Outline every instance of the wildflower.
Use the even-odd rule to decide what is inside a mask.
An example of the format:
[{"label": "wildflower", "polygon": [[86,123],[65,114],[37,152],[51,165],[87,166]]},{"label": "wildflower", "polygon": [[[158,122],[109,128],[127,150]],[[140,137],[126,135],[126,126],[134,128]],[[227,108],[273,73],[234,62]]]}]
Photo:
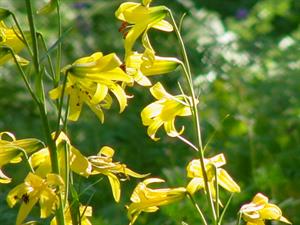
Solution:
[{"label": "wildflower", "polygon": [[[8,51],[4,48],[9,48],[13,50],[14,53],[19,53],[25,46],[23,42],[20,38],[20,33],[19,33],[12,28],[8,28],[3,21],[0,21],[0,65],[4,64],[4,63],[13,58],[12,57],[11,52]],[[18,61],[21,65],[27,65],[29,62],[25,59],[17,55],[15,55]]]},{"label": "wildflower", "polygon": [[[226,164],[225,158],[223,154],[219,154],[213,157],[204,159],[204,164],[208,180],[208,184],[212,193],[212,197],[215,199],[216,198],[215,181],[217,176],[218,185],[219,185],[230,192],[240,192],[240,188],[226,171],[220,167]],[[196,191],[205,187],[203,175],[199,159],[194,159],[188,164],[187,169],[187,176],[192,178],[187,187],[187,189],[190,194],[194,194]]]},{"label": "wildflower", "polygon": [[133,45],[140,35],[144,34],[146,36],[148,29],[153,28],[160,30],[169,32],[173,30],[172,26],[168,21],[163,20],[167,14],[168,10],[165,6],[159,6],[151,7],[149,6],[151,2],[150,0],[146,1],[141,2],[143,3],[126,2],[120,5],[120,6],[115,13],[116,17],[123,22],[122,26],[119,31],[125,31],[127,27],[131,27],[127,34],[126,32],[125,39],[125,59],[131,53]]},{"label": "wildflower", "polygon": [[[71,65],[66,66],[63,70],[68,77],[65,93],[70,96],[70,111],[68,116],[68,120],[77,121],[80,115],[83,103],[87,104],[93,112],[97,115],[102,123],[104,120],[104,116],[101,108],[110,108],[112,101],[108,91],[111,91],[116,97],[120,105],[120,113],[124,110],[127,104],[127,97],[125,92],[121,86],[117,82],[131,83],[133,81],[131,77],[124,72],[120,67],[122,64],[118,57],[113,53],[105,56],[100,52],[96,52],[90,56],[81,58],[77,60]],[[56,99],[60,97],[62,93],[62,85],[49,92],[51,98]]]},{"label": "wildflower", "polygon": [[[80,214],[80,224],[83,225],[92,225],[92,224],[88,218],[88,217],[92,217],[92,207],[90,206],[85,206],[81,205],[79,208]],[[66,211],[64,215],[65,215],[65,225],[72,225],[74,224],[72,220],[71,212],[70,211],[70,207],[66,207]],[[51,221],[50,225],[57,225],[56,218],[55,216]]]},{"label": "wildflower", "polygon": [[29,173],[22,184],[18,185],[9,192],[7,197],[7,201],[10,207],[12,207],[19,201],[21,201],[21,205],[16,220],[16,224],[19,225],[24,221],[36,203],[39,202],[40,208],[40,218],[46,218],[49,216],[57,209],[59,201],[57,194],[63,187],[64,184],[60,176],[55,174],[48,173],[45,179],[44,179],[32,173]]},{"label": "wildflower", "polygon": [[[58,157],[59,164],[61,169],[61,174],[64,178],[65,170],[65,164],[66,152],[65,148],[68,147],[69,153],[69,159],[70,169],[74,172],[82,176],[86,177],[90,176],[91,166],[86,157],[83,156],[78,149],[71,145],[70,141],[65,133],[61,132],[56,141]],[[49,149],[46,147],[31,155],[29,159],[30,162],[35,171],[39,176],[44,177],[51,172],[51,164],[49,152]]]},{"label": "wildflower", "polygon": [[282,212],[278,206],[274,204],[268,203],[268,197],[267,197],[260,193],[257,193],[254,197],[251,202],[242,206],[239,212],[241,213],[243,218],[247,223],[247,225],[263,225],[265,224],[264,220],[275,220],[283,222],[288,224],[292,223],[284,217],[282,216]]},{"label": "wildflower", "polygon": [[150,137],[154,140],[159,140],[159,138],[156,138],[155,135],[160,126],[164,125],[164,128],[168,135],[172,137],[176,137],[182,133],[185,127],[182,127],[181,131],[178,133],[174,125],[176,116],[187,116],[191,115],[190,105],[184,101],[189,98],[183,95],[173,96],[166,92],[162,85],[158,81],[154,86],[150,88],[150,91],[154,97],[158,100],[145,107],[142,111],[141,114],[143,125],[148,126],[147,132]]},{"label": "wildflower", "polygon": [[158,178],[149,178],[138,184],[133,193],[131,197],[132,203],[127,207],[128,211],[128,216],[130,220],[130,225],[132,225],[136,220],[141,212],[154,212],[158,210],[160,206],[167,205],[180,200],[185,197],[186,189],[182,187],[176,188],[172,188],[152,189],[146,186],[152,183],[160,183],[165,181]]},{"label": "wildflower", "polygon": [[138,178],[142,178],[148,175],[149,174],[139,174],[129,169],[125,164],[121,164],[120,162],[113,162],[112,158],[114,154],[114,150],[107,146],[103,146],[105,147],[102,147],[97,155],[88,157],[89,161],[90,162],[92,166],[92,170],[91,174],[94,175],[99,174],[103,174],[107,176],[109,180],[112,190],[113,195],[116,202],[118,202],[120,198],[121,191],[120,186],[120,182],[118,177],[123,176],[127,179],[129,176]]},{"label": "wildflower", "polygon": [[[0,135],[0,183],[9,183],[12,179],[8,177],[2,172],[1,168],[5,165],[9,163],[18,163],[22,161],[22,157],[24,154],[28,154],[33,152],[43,147],[44,145],[40,140],[31,138],[26,139],[16,140],[15,136],[11,133],[9,132],[1,132]],[[5,140],[3,138],[4,135],[10,137],[11,141]]]},{"label": "wildflower", "polygon": [[148,75],[149,76],[164,74],[168,73],[176,69],[178,65],[180,62],[179,60],[175,58],[165,57],[154,56],[153,60],[149,62],[144,56],[144,54],[141,54],[136,52],[132,52],[128,57],[126,60],[126,70],[127,74],[131,75],[137,83],[143,86],[150,86],[152,82],[148,79]]}]

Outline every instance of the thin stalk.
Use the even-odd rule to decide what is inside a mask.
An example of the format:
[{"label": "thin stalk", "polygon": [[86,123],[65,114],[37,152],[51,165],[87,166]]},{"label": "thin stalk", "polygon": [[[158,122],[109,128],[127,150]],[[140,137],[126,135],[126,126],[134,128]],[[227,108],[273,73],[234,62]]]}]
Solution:
[{"label": "thin stalk", "polygon": [[62,115],[61,116],[62,112],[63,102],[65,91],[67,80],[68,73],[67,71],[64,79],[62,88],[61,95],[58,108],[58,116],[56,128],[56,134],[54,140],[56,140],[59,134],[59,131],[60,123]]},{"label": "thin stalk", "polygon": [[[62,45],[61,41],[59,41],[58,44],[57,49],[56,66],[56,70],[55,83],[58,84],[60,80],[61,61],[61,57]],[[60,39],[62,34],[61,18],[60,9],[60,0],[56,0],[57,19],[58,25],[58,40],[61,40]]]},{"label": "thin stalk", "polygon": [[218,179],[217,172],[217,168],[218,167],[214,166],[215,183],[216,197],[215,205],[217,220],[217,224],[219,220],[220,211],[219,208],[219,190]]},{"label": "thin stalk", "polygon": [[179,46],[182,54],[183,59],[183,63],[181,63],[182,68],[187,81],[190,94],[192,98],[192,107],[191,105],[192,110],[193,118],[196,134],[197,142],[197,146],[199,150],[199,155],[201,168],[204,180],[205,192],[206,190],[207,196],[208,202],[209,202],[215,224],[216,224],[217,220],[217,217],[211,191],[208,184],[208,179],[207,174],[205,169],[204,158],[204,154],[201,133],[200,120],[198,110],[196,103],[196,97],[194,92],[192,79],[191,72],[189,64],[189,62],[184,43],[179,30],[176,23],[171,11],[168,9],[169,14],[177,37],[179,42]]},{"label": "thin stalk", "polygon": [[55,74],[52,61],[50,55],[49,55],[47,46],[45,41],[44,38],[41,33],[38,33],[38,37],[40,38],[42,45],[43,48],[46,53],[47,57],[47,60],[49,65],[51,77],[54,82],[55,77]]},{"label": "thin stalk", "polygon": [[220,216],[218,221],[218,225],[221,225],[222,223],[223,218],[231,201],[233,197],[234,194],[232,193],[227,202]]},{"label": "thin stalk", "polygon": [[12,49],[8,48],[8,49],[13,57],[13,58],[15,62],[15,64],[16,64],[20,74],[21,74],[23,80],[27,89],[34,101],[38,104],[39,102],[37,97],[33,91],[27,78],[22,68],[18,62],[18,61]]},{"label": "thin stalk", "polygon": [[[42,78],[42,74],[39,59],[39,52],[37,39],[37,35],[33,13],[33,8],[30,0],[25,0],[26,6],[27,16],[29,24],[32,41],[33,56],[32,57],[35,70],[36,80],[36,90],[39,91],[38,96],[38,107],[39,109],[47,144],[49,151],[51,163],[53,173],[59,174],[59,168],[57,150],[55,141],[52,139],[51,132],[47,115],[47,113],[43,99],[44,94]],[[63,205],[61,199],[61,194],[59,194],[60,203],[59,207],[56,211],[56,217],[58,225],[64,225],[64,210]]]},{"label": "thin stalk", "polygon": [[242,215],[240,214],[242,213],[238,213],[239,217],[238,215],[238,219],[236,225],[239,225],[241,220]]},{"label": "thin stalk", "polygon": [[69,146],[65,141],[64,146],[65,144],[64,148],[65,154],[64,160],[65,168],[65,196],[64,200],[63,204],[64,202],[64,207],[66,206],[68,198],[69,193],[70,179],[70,151]]},{"label": "thin stalk", "polygon": [[23,41],[27,48],[31,56],[33,56],[33,53],[31,48],[28,42],[22,29],[21,28],[21,27],[17,19],[13,13],[11,13],[13,19],[20,33],[22,38],[21,40]]},{"label": "thin stalk", "polygon": [[194,206],[197,210],[200,216],[202,221],[203,221],[204,225],[208,225],[203,213],[200,208],[199,206],[194,199],[192,195],[188,194],[188,196]]}]

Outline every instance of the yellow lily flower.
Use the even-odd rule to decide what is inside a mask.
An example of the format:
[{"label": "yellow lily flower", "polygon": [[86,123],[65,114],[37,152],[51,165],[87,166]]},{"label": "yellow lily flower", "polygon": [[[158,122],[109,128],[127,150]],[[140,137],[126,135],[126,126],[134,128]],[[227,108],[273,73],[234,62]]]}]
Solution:
[{"label": "yellow lily flower", "polygon": [[[9,163],[18,163],[22,161],[22,157],[24,154],[28,154],[40,149],[40,148],[44,147],[44,145],[40,140],[31,138],[26,139],[16,140],[15,136],[12,133],[8,132],[0,132],[0,183],[7,183],[11,182],[11,178],[7,177],[3,172],[1,168],[5,165]],[[9,141],[2,138],[5,136],[9,137],[12,141]]]},{"label": "yellow lily flower", "polygon": [[[90,206],[82,206],[82,204],[79,208],[80,214],[80,219],[81,225],[92,225],[92,224],[88,218],[88,217],[92,217],[92,207]],[[65,225],[72,225],[74,224],[72,220],[70,209],[69,207],[66,207],[66,211],[64,215],[65,215]],[[50,225],[57,225],[56,218],[55,216],[51,221]]]},{"label": "yellow lily flower", "polygon": [[[218,185],[222,186],[222,187],[230,192],[240,192],[240,188],[226,171],[220,167],[226,164],[225,156],[223,154],[219,154],[213,157],[204,159],[205,169],[207,174],[208,180],[208,184],[212,193],[213,200],[216,198],[215,180],[217,176]],[[187,169],[187,176],[193,179],[187,184],[187,189],[190,194],[193,194],[200,189],[205,187],[203,175],[199,159],[194,159],[188,164]],[[214,173],[216,169],[216,174]]]},{"label": "yellow lily flower", "polygon": [[113,162],[112,158],[114,154],[114,150],[111,147],[105,146],[103,147],[102,147],[97,155],[88,157],[89,161],[92,165],[92,169],[91,174],[94,175],[99,174],[103,174],[107,176],[109,180],[112,190],[113,195],[116,202],[119,202],[120,198],[121,191],[119,178],[118,177],[122,176],[126,179],[130,178],[129,177],[129,176],[138,178],[142,178],[148,175],[149,174],[139,174],[129,169],[125,164],[121,164],[120,162]]},{"label": "yellow lily flower", "polygon": [[18,213],[16,221],[16,225],[20,225],[26,218],[36,203],[39,202],[40,206],[40,218],[47,218],[57,209],[59,201],[57,194],[63,187],[64,185],[63,181],[59,175],[48,173],[45,179],[44,179],[30,172],[25,179],[23,183],[17,186],[10,191],[7,196],[7,201],[10,207],[13,207],[18,201],[22,202]]},{"label": "yellow lily flower", "polygon": [[174,71],[177,67],[180,62],[178,59],[169,57],[164,57],[154,56],[154,59],[149,62],[146,57],[142,54],[136,52],[132,52],[127,58],[125,63],[126,67],[126,73],[133,77],[134,81],[143,86],[150,86],[152,82],[148,79],[148,75],[149,76],[164,74]]},{"label": "yellow lily flower", "polygon": [[168,22],[164,20],[164,19],[167,14],[168,10],[165,6],[161,6],[149,7],[151,1],[143,1],[142,3],[126,2],[120,5],[120,6],[115,13],[116,17],[123,22],[123,23],[120,29],[121,32],[126,30],[130,26],[130,30],[126,33],[125,38],[125,59],[131,52],[134,44],[138,37],[142,35],[147,33],[148,29],[153,28],[164,31],[171,32],[173,29],[172,25]]},{"label": "yellow lily flower", "polygon": [[[86,157],[83,156],[78,149],[71,145],[70,141],[67,136],[67,135],[61,132],[56,141],[57,148],[58,154],[58,159],[61,170],[62,177],[65,177],[65,151],[65,145],[68,145],[69,151],[70,169],[74,172],[82,176],[87,177],[90,175],[91,170],[91,166]],[[30,156],[29,160],[32,166],[35,170],[35,173],[42,177],[44,177],[51,172],[51,164],[49,152],[49,148],[44,148],[39,151],[35,153]]]},{"label": "yellow lily flower", "polygon": [[184,198],[186,194],[186,189],[182,187],[176,188],[172,188],[152,189],[146,186],[152,183],[160,183],[165,181],[158,178],[149,178],[138,184],[133,193],[131,197],[132,203],[127,207],[128,211],[128,216],[130,220],[130,225],[134,224],[136,220],[141,212],[154,212],[158,210],[160,206],[167,205],[180,200]]},{"label": "yellow lily flower", "polygon": [[141,114],[143,125],[148,126],[147,132],[150,137],[154,140],[159,140],[159,138],[156,138],[155,135],[158,129],[163,125],[166,132],[169,136],[174,137],[179,135],[183,132],[184,128],[183,126],[180,132],[177,131],[174,124],[176,116],[187,116],[191,115],[191,109],[189,104],[184,101],[189,98],[183,95],[173,96],[166,92],[162,85],[158,81],[154,86],[150,88],[150,91],[154,97],[158,100],[145,107],[142,111]]},{"label": "yellow lily flower", "polygon": [[[112,102],[111,97],[108,93],[109,89],[114,94],[118,101],[120,106],[120,113],[124,110],[127,104],[127,97],[125,92],[121,86],[116,82],[132,83],[133,79],[123,71],[120,67],[122,64],[118,57],[113,53],[105,56],[100,52],[96,52],[90,56],[81,58],[75,61],[72,65],[66,66],[63,70],[68,77],[65,93],[70,96],[70,111],[68,116],[68,120],[77,121],[80,115],[83,103],[86,103],[102,122],[104,121],[104,116],[101,108],[110,108]],[[60,97],[62,93],[62,86],[57,87],[49,92],[51,98],[56,99]]]},{"label": "yellow lily flower", "polygon": [[[8,28],[3,21],[0,21],[0,66],[9,60],[12,59],[12,54],[1,47],[8,47],[12,49],[14,53],[19,53],[25,46],[24,42],[18,37],[20,37],[20,33],[11,28]],[[16,56],[16,57],[18,61],[21,65],[27,65],[29,62],[25,59],[17,55]]]},{"label": "yellow lily flower", "polygon": [[246,204],[242,206],[239,212],[242,214],[242,218],[247,222],[247,225],[265,225],[265,220],[275,220],[283,222],[288,224],[292,223],[284,217],[282,216],[282,212],[278,206],[274,204],[268,203],[268,197],[267,197],[260,193],[257,193],[250,203]]}]

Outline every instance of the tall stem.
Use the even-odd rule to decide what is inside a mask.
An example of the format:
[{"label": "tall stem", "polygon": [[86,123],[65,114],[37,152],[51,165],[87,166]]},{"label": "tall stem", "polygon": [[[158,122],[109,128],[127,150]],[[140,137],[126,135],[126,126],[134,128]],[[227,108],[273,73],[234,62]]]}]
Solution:
[{"label": "tall stem", "polygon": [[208,184],[208,179],[205,167],[204,160],[204,152],[203,148],[201,132],[200,119],[198,110],[197,105],[196,98],[193,86],[192,77],[189,62],[184,43],[177,25],[171,11],[168,9],[169,14],[177,37],[179,42],[179,46],[182,54],[183,59],[183,63],[181,65],[187,81],[190,94],[192,98],[192,104],[191,108],[192,108],[193,119],[195,130],[199,155],[200,163],[204,181],[205,190],[207,194],[207,198],[212,212],[213,219],[215,224],[217,224],[217,217],[215,207],[212,196],[211,191]]},{"label": "tall stem", "polygon": [[59,1],[61,0],[56,0],[57,17],[58,27],[58,40],[59,40],[57,48],[56,66],[55,83],[58,84],[60,80],[61,60],[61,55],[62,45],[60,40],[62,32],[61,20],[60,7]]},{"label": "tall stem", "polygon": [[[26,4],[27,16],[29,24],[32,41],[33,57],[32,55],[33,60],[36,78],[36,93],[39,98],[37,102],[40,114],[45,135],[46,141],[49,151],[52,169],[53,173],[59,174],[59,167],[57,151],[56,144],[52,137],[46,110],[43,98],[44,94],[41,69],[39,61],[39,52],[37,38],[37,34],[35,26],[31,0],[25,0]],[[62,202],[60,200],[60,208],[56,211],[56,215],[57,221],[59,225],[64,225],[64,210],[62,206]]]}]

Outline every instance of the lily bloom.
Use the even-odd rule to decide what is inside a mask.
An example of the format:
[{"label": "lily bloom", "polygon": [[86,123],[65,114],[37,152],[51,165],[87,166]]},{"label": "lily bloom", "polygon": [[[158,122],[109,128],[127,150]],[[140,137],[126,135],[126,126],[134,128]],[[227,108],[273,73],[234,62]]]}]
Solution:
[{"label": "lily bloom", "polygon": [[[68,77],[65,93],[70,96],[70,111],[68,117],[69,120],[75,121],[79,118],[83,104],[85,102],[103,123],[104,119],[102,108],[109,108],[112,101],[108,91],[110,91],[114,94],[118,101],[120,106],[120,113],[124,110],[127,105],[127,97],[125,92],[118,82],[127,83],[132,83],[133,79],[123,71],[120,67],[122,64],[118,57],[113,53],[104,56],[101,52],[96,52],[90,56],[81,58],[77,60],[71,65],[66,66],[63,71]],[[60,97],[62,93],[62,85],[49,92],[51,98],[56,99]]]},{"label": "lily bloom", "polygon": [[88,157],[88,159],[92,166],[92,169],[91,174],[94,175],[99,174],[103,174],[108,177],[112,190],[113,195],[116,202],[119,202],[121,191],[119,178],[118,177],[122,176],[126,179],[130,178],[129,177],[129,176],[138,178],[142,178],[146,176],[148,176],[148,174],[139,174],[129,169],[125,164],[121,164],[120,162],[113,162],[112,158],[114,154],[114,150],[107,146],[103,146],[105,147],[102,147],[97,155]]},{"label": "lily bloom", "polygon": [[123,22],[122,26],[120,31],[126,31],[127,28],[131,28],[125,36],[125,59],[131,53],[133,46],[135,42],[142,34],[146,35],[149,28],[153,28],[167,32],[171,32],[173,29],[172,25],[164,19],[167,14],[168,10],[165,6],[161,6],[149,7],[151,1],[142,1],[142,3],[126,2],[121,4],[115,13],[116,17]]},{"label": "lily bloom", "polygon": [[151,81],[147,78],[150,76],[165,74],[174,71],[177,67],[180,62],[177,58],[165,57],[154,56],[154,59],[150,61],[145,58],[144,55],[136,52],[133,52],[127,57],[126,62],[126,73],[133,77],[134,81],[143,86],[151,86]]},{"label": "lily bloom", "polygon": [[[69,153],[69,159],[70,169],[74,172],[82,176],[87,177],[90,175],[91,170],[91,166],[87,158],[83,156],[79,150],[72,146],[69,139],[65,133],[61,132],[56,141],[59,165],[60,165],[62,177],[65,177],[65,156],[66,158],[65,152],[66,152],[64,148],[68,145]],[[42,177],[44,177],[51,172],[51,164],[49,152],[48,147],[41,149],[30,156],[29,161],[31,165],[35,170],[35,173]]]},{"label": "lily bloom", "polygon": [[[0,183],[9,183],[11,182],[11,178],[7,177],[2,171],[2,167],[7,164],[10,163],[18,163],[22,161],[22,157],[24,154],[28,154],[40,149],[44,147],[44,145],[40,140],[31,138],[26,139],[16,140],[15,136],[12,133],[8,132],[1,132],[0,135],[0,150],[1,148],[0,155]],[[4,136],[8,136],[11,140],[11,141],[3,139]]]},{"label": "lily bloom", "polygon": [[49,217],[57,208],[59,203],[59,198],[57,194],[63,188],[64,184],[62,179],[59,175],[48,173],[45,179],[44,179],[30,172],[25,179],[23,183],[17,186],[10,191],[7,196],[7,201],[10,207],[12,207],[19,201],[21,201],[21,205],[18,213],[16,221],[16,225],[20,225],[26,218],[36,203],[39,202],[40,206],[40,217],[45,218]]},{"label": "lily bloom", "polygon": [[[20,38],[20,33],[11,28],[8,28],[3,21],[0,21],[0,65],[4,64],[6,62],[11,59],[12,59],[12,57],[11,53],[1,48],[6,47],[7,47],[12,49],[14,53],[18,53],[26,46]],[[27,65],[29,62],[25,59],[17,55],[16,56],[16,57],[18,61],[21,65]]]},{"label": "lily bloom", "polygon": [[179,136],[183,132],[184,128],[183,126],[180,132],[177,131],[174,124],[176,116],[191,116],[191,109],[189,104],[185,100],[189,98],[183,95],[179,95],[173,96],[167,92],[159,82],[150,88],[151,93],[157,100],[144,108],[141,113],[141,117],[142,119],[143,125],[148,126],[147,132],[150,137],[154,140],[159,140],[159,138],[156,138],[155,135],[158,129],[163,125],[166,132],[169,136],[174,137]]},{"label": "lily bloom", "polygon": [[[219,154],[210,158],[205,158],[204,160],[205,168],[208,180],[208,184],[212,193],[213,199],[216,199],[215,181],[217,176],[218,185],[219,185],[225,189],[230,192],[240,192],[240,188],[226,171],[220,167],[226,164],[225,158],[223,154]],[[187,184],[187,189],[190,194],[193,194],[200,189],[205,188],[204,178],[199,159],[194,159],[188,164],[187,169],[187,176],[193,179]],[[216,169],[216,174],[215,172]]]},{"label": "lily bloom", "polygon": [[292,223],[284,217],[283,218],[281,210],[277,205],[269,203],[268,202],[268,197],[267,197],[260,193],[257,193],[254,197],[251,202],[242,206],[239,212],[242,214],[242,218],[247,222],[247,225],[265,225],[265,220],[275,220],[283,222],[288,224]]},{"label": "lily bloom", "polygon": [[149,184],[154,183],[160,183],[165,181],[158,178],[149,178],[138,184],[133,193],[131,197],[132,203],[127,207],[128,211],[128,216],[130,220],[130,225],[134,224],[136,220],[141,212],[154,212],[158,210],[160,206],[167,205],[180,200],[184,198],[186,194],[186,189],[182,187],[176,188],[170,188],[152,189],[148,187]]}]

